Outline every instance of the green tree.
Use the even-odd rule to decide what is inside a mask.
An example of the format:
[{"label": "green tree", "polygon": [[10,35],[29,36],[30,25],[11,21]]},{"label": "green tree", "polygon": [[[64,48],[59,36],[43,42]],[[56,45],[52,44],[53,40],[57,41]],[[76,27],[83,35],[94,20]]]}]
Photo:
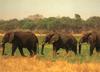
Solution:
[{"label": "green tree", "polygon": [[32,30],[35,29],[36,25],[33,20],[28,19],[24,19],[20,21],[20,28],[24,29],[28,29]]}]

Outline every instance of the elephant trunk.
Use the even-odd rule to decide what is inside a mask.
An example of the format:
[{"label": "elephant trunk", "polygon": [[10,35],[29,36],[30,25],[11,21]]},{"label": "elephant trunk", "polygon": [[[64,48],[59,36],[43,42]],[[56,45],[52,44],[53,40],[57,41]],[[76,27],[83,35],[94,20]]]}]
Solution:
[{"label": "elephant trunk", "polygon": [[79,54],[81,54],[81,49],[82,45],[81,47],[82,41],[81,39],[79,42]]},{"label": "elephant trunk", "polygon": [[45,43],[42,44],[41,54],[44,55],[43,50],[44,52],[44,49]]},{"label": "elephant trunk", "polygon": [[81,54],[81,44],[79,44],[79,54]]}]

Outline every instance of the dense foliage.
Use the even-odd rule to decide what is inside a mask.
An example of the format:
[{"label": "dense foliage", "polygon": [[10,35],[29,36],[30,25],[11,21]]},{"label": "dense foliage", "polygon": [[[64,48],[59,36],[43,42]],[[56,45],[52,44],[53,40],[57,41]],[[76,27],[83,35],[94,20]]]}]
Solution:
[{"label": "dense foliage", "polygon": [[9,20],[0,20],[0,30],[6,31],[10,30],[19,29],[27,29],[31,30],[44,31],[48,31],[55,30],[64,31],[62,30],[66,31],[69,31],[80,32],[84,30],[97,29],[99,29],[100,25],[100,17],[96,16],[91,17],[86,20],[83,20],[79,14],[75,14],[75,17],[74,18],[66,17],[50,17],[46,18],[44,17],[40,18],[39,15],[35,15],[35,19],[33,16],[34,19],[27,18],[20,20],[15,19]]}]

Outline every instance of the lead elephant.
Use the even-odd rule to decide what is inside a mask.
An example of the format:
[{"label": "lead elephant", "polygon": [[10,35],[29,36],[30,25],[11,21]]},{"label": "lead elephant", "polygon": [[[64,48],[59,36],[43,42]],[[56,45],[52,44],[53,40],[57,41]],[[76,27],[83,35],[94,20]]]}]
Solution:
[{"label": "lead elephant", "polygon": [[50,43],[53,44],[53,55],[55,56],[56,55],[58,50],[61,48],[65,49],[68,54],[69,49],[70,50],[72,50],[76,55],[77,53],[77,41],[74,36],[73,36],[70,34],[64,35],[66,34],[51,33],[53,34],[48,34],[45,38],[44,43],[43,41],[42,47],[41,54],[45,54],[42,52],[44,51],[44,47],[46,43]]},{"label": "lead elephant", "polygon": [[14,32],[7,32],[4,36],[2,40],[2,44],[3,50],[2,55],[6,54],[4,53],[5,49],[5,44],[7,43],[11,43],[12,45],[12,56],[14,56],[14,54],[17,48],[17,46],[22,56],[25,56],[23,52],[23,48],[27,48],[30,53],[31,56],[33,56],[33,52],[34,52],[34,56],[37,52],[38,38],[35,36],[36,35],[31,32],[26,31],[28,32],[16,31]]},{"label": "lead elephant", "polygon": [[93,53],[94,48],[96,48],[96,51],[99,52],[100,50],[100,33],[99,33],[95,31],[91,31],[93,32],[88,32],[84,34],[83,35],[80,40],[79,43],[79,54],[81,54],[81,47],[82,43],[85,43],[86,42],[90,44],[90,57]]}]

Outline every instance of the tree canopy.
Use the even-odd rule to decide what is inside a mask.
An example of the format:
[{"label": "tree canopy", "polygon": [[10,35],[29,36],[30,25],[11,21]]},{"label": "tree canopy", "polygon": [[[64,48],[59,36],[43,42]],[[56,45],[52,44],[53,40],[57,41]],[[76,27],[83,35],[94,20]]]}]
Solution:
[{"label": "tree canopy", "polygon": [[77,32],[84,30],[95,29],[99,29],[100,25],[100,17],[98,16],[89,17],[87,20],[83,20],[79,14],[75,14],[75,17],[74,18],[66,17],[50,17],[46,18],[41,15],[37,14],[39,15],[33,15],[33,18],[32,16],[21,20],[14,19],[10,20],[0,20],[0,30],[6,31],[10,30],[19,29],[23,29],[36,30],[40,31],[42,30],[46,31],[57,30],[61,31],[59,30],[71,31],[69,30]]}]

